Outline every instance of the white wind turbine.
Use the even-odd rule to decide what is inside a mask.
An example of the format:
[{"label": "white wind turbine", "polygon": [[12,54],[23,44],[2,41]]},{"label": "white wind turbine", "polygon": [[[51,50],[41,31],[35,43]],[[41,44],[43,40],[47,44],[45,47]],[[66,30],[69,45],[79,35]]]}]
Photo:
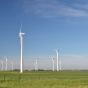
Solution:
[{"label": "white wind turbine", "polygon": [[38,60],[36,58],[36,69],[38,72]]},{"label": "white wind turbine", "polygon": [[20,33],[19,34],[21,46],[21,56],[20,69],[20,73],[23,73],[23,35],[26,33],[21,32],[22,26],[22,22],[21,24]]},{"label": "white wind turbine", "polygon": [[36,71],[38,71],[38,61],[37,58],[35,64],[34,62],[35,70]]},{"label": "white wind turbine", "polygon": [[52,58],[53,68],[53,72],[54,70],[54,57],[50,57]]},{"label": "white wind turbine", "polygon": [[1,61],[2,67],[2,71],[3,69],[3,61]]},{"label": "white wind turbine", "polygon": [[60,72],[61,70],[61,61],[59,62],[60,66]]},{"label": "white wind turbine", "polygon": [[59,71],[59,53],[58,55],[59,50],[57,50],[59,49],[55,50],[57,55],[57,71]]},{"label": "white wind turbine", "polygon": [[34,63],[34,68],[36,72],[36,63]]},{"label": "white wind turbine", "polygon": [[5,70],[7,70],[7,58],[9,57],[4,57],[6,60],[6,66]]},{"label": "white wind turbine", "polygon": [[11,63],[12,65],[12,72],[13,70],[13,62]]}]

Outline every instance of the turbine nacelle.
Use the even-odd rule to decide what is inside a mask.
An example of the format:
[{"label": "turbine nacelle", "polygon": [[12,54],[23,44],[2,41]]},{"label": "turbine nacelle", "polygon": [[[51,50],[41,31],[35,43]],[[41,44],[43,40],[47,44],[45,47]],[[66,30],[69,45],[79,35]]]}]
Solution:
[{"label": "turbine nacelle", "polygon": [[52,58],[52,61],[54,61],[54,57],[50,57]]},{"label": "turbine nacelle", "polygon": [[25,33],[20,32],[19,35],[20,37],[24,35]]},{"label": "turbine nacelle", "polygon": [[60,50],[55,50],[57,52]]},{"label": "turbine nacelle", "polygon": [[57,54],[59,52],[58,48],[57,50],[53,49],[56,51]]},{"label": "turbine nacelle", "polygon": [[3,57],[7,60],[8,57]]},{"label": "turbine nacelle", "polygon": [[20,40],[21,43],[22,39],[22,38],[25,33],[20,32],[19,34]]}]

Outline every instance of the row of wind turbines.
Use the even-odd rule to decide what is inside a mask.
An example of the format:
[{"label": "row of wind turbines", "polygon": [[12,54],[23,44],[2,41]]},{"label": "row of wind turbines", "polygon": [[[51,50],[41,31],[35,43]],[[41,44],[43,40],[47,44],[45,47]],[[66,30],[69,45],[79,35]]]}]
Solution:
[{"label": "row of wind turbines", "polygon": [[[22,22],[21,24],[20,33],[19,34],[21,47],[21,53],[20,66],[20,73],[23,73],[23,36],[26,34],[21,31],[22,29]],[[55,50],[57,55],[57,71],[61,70],[61,61],[59,61],[59,53],[58,55],[59,50]],[[38,70],[38,63],[37,58],[35,64],[34,62],[35,70]],[[54,72],[54,57],[52,57],[53,69]],[[3,57],[6,59],[6,71],[7,69],[7,57]],[[2,66],[2,71],[3,69],[3,62],[1,60]],[[13,69],[13,61],[12,63],[12,71]]]},{"label": "row of wind turbines", "polygon": [[[24,37],[25,33],[21,32],[22,28],[22,22],[21,24],[20,33],[19,34],[21,46],[21,60],[20,69],[20,73],[23,73],[23,35]],[[57,71],[61,70],[61,61],[59,61],[59,53],[58,55],[59,51],[60,50],[55,50],[57,55]],[[35,69],[36,70],[38,70],[38,62],[36,58],[36,63],[34,63]],[[54,70],[54,58],[52,58],[53,66],[53,72]]]},{"label": "row of wind turbines", "polygon": [[[5,69],[7,72],[7,61],[8,57],[4,57],[6,60],[6,64]],[[2,72],[4,70],[3,65],[3,61],[1,61],[2,67]],[[13,62],[11,63],[12,67],[12,72],[13,70]]]},{"label": "row of wind turbines", "polygon": [[[57,63],[57,71],[61,71],[61,61],[60,61]],[[38,71],[38,60],[36,59],[36,62],[34,63],[34,66],[35,66],[35,71]],[[52,58],[53,69],[52,70],[55,71],[55,68],[54,68],[54,57],[51,57]],[[58,57],[57,57],[58,58]],[[57,59],[58,60],[58,59]]]},{"label": "row of wind turbines", "polygon": [[[61,71],[61,61],[59,61],[58,63],[57,61],[57,71]],[[54,64],[54,57],[52,57],[52,61],[53,67],[53,71],[55,71]],[[58,61],[58,59],[56,60]]]},{"label": "row of wind turbines", "polygon": [[[38,59],[36,59],[34,65],[35,72],[36,71],[38,71]],[[8,57],[4,57],[5,59],[5,69],[7,72],[8,68],[7,70],[8,64],[7,66],[8,59],[7,61]],[[2,66],[1,68],[2,72],[4,70],[3,61],[2,59],[1,62]],[[52,69],[54,72],[54,57],[50,57],[52,58],[53,69]],[[60,67],[59,65],[60,68],[58,69],[61,70],[61,60],[59,63]],[[11,64],[12,72],[13,70],[13,61]]]}]

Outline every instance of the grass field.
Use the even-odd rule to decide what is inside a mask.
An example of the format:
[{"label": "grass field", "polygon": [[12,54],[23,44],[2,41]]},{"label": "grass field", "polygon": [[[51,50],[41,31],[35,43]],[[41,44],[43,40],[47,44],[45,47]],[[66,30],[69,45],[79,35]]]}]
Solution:
[{"label": "grass field", "polygon": [[55,72],[51,71],[25,71],[25,72],[20,74],[18,71],[0,71],[0,88],[88,88],[88,71],[58,71],[60,72],[54,71]]}]

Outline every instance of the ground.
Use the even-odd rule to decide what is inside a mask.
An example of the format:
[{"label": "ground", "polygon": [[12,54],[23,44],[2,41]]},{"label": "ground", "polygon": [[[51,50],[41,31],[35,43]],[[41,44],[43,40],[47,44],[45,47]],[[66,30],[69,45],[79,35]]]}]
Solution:
[{"label": "ground", "polygon": [[0,71],[0,88],[26,88],[24,87],[29,88],[88,88],[88,71],[57,71],[59,72],[55,71],[54,72],[52,71],[26,71],[23,73],[18,72],[20,71]]}]

